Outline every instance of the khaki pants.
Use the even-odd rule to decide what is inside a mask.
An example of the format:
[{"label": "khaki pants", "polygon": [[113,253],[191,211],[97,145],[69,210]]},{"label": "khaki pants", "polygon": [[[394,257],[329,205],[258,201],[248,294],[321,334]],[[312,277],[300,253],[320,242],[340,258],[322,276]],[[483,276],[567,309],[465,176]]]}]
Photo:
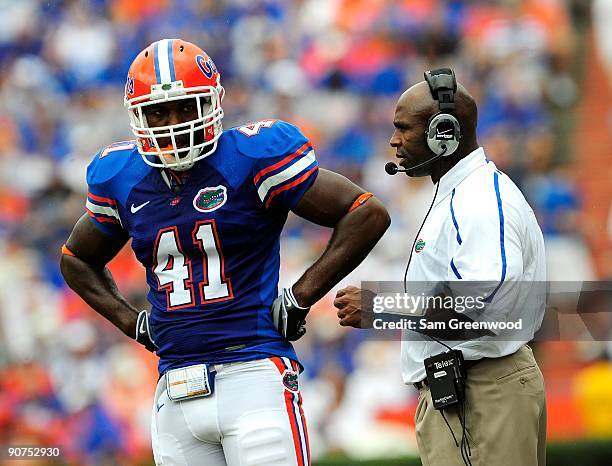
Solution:
[{"label": "khaki pants", "polygon": [[[545,466],[546,420],[546,403],[543,376],[534,358],[531,348],[525,345],[512,355],[483,361],[468,370],[465,407],[467,435],[471,449],[470,460],[473,466]],[[451,433],[440,412],[434,409],[429,389],[425,386],[420,391],[415,417],[417,440],[423,466],[464,466],[460,451],[456,445]],[[462,432],[456,407],[444,410],[444,414],[460,445]]]}]

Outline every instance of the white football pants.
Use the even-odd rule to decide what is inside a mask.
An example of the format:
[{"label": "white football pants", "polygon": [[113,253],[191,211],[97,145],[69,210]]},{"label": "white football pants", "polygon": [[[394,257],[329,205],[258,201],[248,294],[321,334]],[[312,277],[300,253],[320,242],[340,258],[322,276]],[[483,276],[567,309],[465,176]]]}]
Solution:
[{"label": "white football pants", "polygon": [[305,417],[302,408],[302,398],[296,383],[297,364],[287,358],[274,357],[254,361],[215,365],[216,373],[213,396],[173,402],[167,396],[165,374],[158,382],[154,400],[151,430],[154,459],[157,466],[307,466],[311,463]]}]

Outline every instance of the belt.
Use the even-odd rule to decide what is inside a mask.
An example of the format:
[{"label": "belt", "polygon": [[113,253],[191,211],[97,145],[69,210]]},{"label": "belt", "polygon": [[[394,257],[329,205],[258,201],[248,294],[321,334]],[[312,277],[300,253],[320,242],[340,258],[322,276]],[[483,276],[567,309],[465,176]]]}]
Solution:
[{"label": "belt", "polygon": [[[482,359],[470,360],[465,360],[464,363],[464,367],[466,371],[473,367],[479,363],[490,358],[480,358]],[[428,386],[427,380],[426,378],[422,380],[415,383],[413,383],[413,385],[416,389],[420,391],[423,388]]]}]

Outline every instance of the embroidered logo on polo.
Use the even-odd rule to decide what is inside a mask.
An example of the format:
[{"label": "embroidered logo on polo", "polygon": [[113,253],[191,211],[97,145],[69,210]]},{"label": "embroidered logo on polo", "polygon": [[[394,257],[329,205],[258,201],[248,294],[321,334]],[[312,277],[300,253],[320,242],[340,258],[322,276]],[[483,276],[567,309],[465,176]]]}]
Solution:
[{"label": "embroidered logo on polo", "polygon": [[296,392],[299,390],[298,373],[291,371],[286,371],[283,375],[283,384],[286,389],[292,392]]},{"label": "embroidered logo on polo", "polygon": [[420,253],[424,248],[426,244],[426,242],[419,238],[415,245],[415,247],[414,249],[416,253]]},{"label": "embroidered logo on polo", "polygon": [[193,201],[194,208],[199,211],[204,213],[211,212],[220,208],[227,202],[227,190],[225,186],[220,185],[215,187],[207,187],[200,190],[194,198]]}]

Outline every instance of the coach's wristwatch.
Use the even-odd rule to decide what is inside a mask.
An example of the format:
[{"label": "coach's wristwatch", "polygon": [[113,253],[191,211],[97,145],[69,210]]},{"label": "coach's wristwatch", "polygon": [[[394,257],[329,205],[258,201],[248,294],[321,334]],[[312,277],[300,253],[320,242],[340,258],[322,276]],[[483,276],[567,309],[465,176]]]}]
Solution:
[{"label": "coach's wristwatch", "polygon": [[299,306],[294,296],[291,288],[284,288],[279,296],[274,301],[271,309],[272,319],[278,331],[285,340],[290,341],[295,341],[302,337],[306,332],[305,323],[306,316],[310,310],[310,307],[303,307]]},{"label": "coach's wristwatch", "polygon": [[142,310],[138,315],[136,325],[136,333],[135,340],[143,345],[148,351],[154,352],[158,350],[158,347],[153,339],[150,331],[149,320],[149,315],[146,310]]}]

